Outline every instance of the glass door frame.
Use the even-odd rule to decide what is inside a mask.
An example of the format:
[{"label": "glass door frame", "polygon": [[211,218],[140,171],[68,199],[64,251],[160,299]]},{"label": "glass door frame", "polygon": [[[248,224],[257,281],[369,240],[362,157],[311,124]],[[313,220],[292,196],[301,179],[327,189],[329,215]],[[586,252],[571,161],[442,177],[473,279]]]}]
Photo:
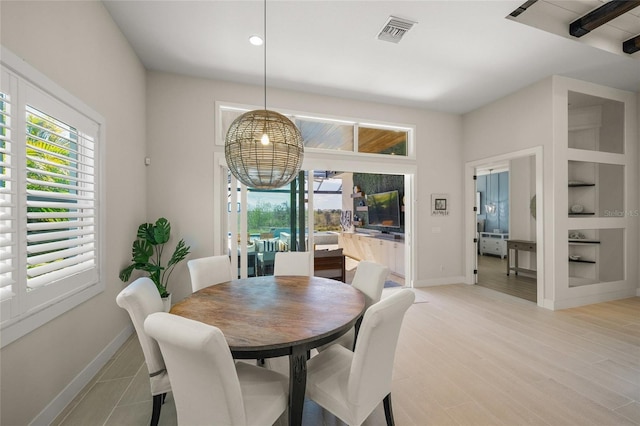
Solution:
[{"label": "glass door frame", "polygon": [[[404,175],[405,194],[405,228],[404,255],[405,287],[413,287],[416,276],[415,245],[415,240],[418,233],[416,216],[414,212],[417,190],[417,165],[415,160],[408,158],[395,158],[388,156],[378,159],[368,155],[366,159],[356,154],[349,155],[344,153],[340,155],[309,153],[305,158],[302,169],[306,172],[312,174],[314,170],[337,170],[349,172]],[[223,231],[214,236],[214,255],[227,254],[229,244],[228,237],[229,221],[237,224],[237,212],[235,208],[227,215],[227,183],[227,170],[224,152],[214,151],[214,171],[213,176],[214,184],[213,199],[214,203],[213,218],[214,230]],[[241,224],[240,229],[231,229],[232,235],[238,232],[246,232],[246,209],[241,208],[240,213]],[[313,247],[313,230],[315,226],[313,214],[309,214],[308,220],[309,236],[308,247]],[[246,264],[246,239],[240,239],[241,263]],[[313,190],[308,197],[307,211],[313,211]],[[231,238],[231,253],[236,252],[238,248],[237,239]],[[240,193],[240,202],[246,205],[246,187]],[[238,261],[237,256],[231,256],[232,268],[237,268]],[[237,196],[232,194],[231,205],[237,202]],[[247,271],[241,271],[242,277]]]}]

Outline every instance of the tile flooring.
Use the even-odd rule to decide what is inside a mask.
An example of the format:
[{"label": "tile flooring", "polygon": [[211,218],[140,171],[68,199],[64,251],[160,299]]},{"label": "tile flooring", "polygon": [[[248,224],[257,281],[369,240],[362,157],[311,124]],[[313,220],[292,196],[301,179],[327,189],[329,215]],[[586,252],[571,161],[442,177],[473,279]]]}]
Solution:
[{"label": "tile flooring", "polygon": [[[416,303],[407,311],[398,343],[392,383],[394,414],[397,426],[457,425],[461,426],[526,425],[640,425],[640,297],[551,312],[531,302],[479,286],[454,284],[412,290],[416,293]],[[132,336],[95,378],[54,422],[54,426],[132,425],[145,426],[149,424],[152,403],[144,360],[136,337]],[[343,423],[311,401],[306,401],[302,423],[306,426],[343,426]],[[169,394],[160,418],[160,425],[176,425],[176,413],[172,398]],[[385,425],[384,413],[380,404],[365,422],[365,426]],[[396,289],[383,290],[383,297]]]}]

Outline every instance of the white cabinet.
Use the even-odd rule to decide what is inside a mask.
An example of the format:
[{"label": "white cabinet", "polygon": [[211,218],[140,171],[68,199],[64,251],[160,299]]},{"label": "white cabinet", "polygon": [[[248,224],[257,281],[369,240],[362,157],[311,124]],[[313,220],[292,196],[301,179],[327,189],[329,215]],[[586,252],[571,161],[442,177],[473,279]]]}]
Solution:
[{"label": "white cabinet", "polygon": [[390,244],[392,244],[392,251],[391,255],[395,258],[395,267],[391,270],[397,275],[405,277],[405,248],[404,243],[394,242]]},{"label": "white cabinet", "polygon": [[507,245],[508,233],[502,233],[480,232],[480,246],[479,250],[481,255],[488,254],[497,255],[503,258],[507,255]]},{"label": "white cabinet", "polygon": [[343,249],[344,254],[357,260],[367,260],[382,264],[389,267],[391,273],[401,276],[405,276],[405,244],[401,241],[379,238],[373,235],[353,233],[342,233],[339,238],[339,244]]}]

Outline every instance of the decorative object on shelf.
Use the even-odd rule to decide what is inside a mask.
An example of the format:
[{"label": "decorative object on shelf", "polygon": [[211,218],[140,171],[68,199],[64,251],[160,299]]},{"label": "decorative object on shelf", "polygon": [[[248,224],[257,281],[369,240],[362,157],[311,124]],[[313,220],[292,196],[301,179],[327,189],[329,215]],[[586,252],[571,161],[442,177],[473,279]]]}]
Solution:
[{"label": "decorative object on shelf", "polygon": [[581,258],[581,256],[577,255],[571,255],[568,257],[572,260],[580,260]]},{"label": "decorative object on shelf", "polygon": [[449,216],[449,202],[448,204],[449,194],[431,194],[431,206],[432,216]]},{"label": "decorative object on shelf", "polygon": [[352,221],[351,217],[352,215],[352,211],[350,210],[345,210],[341,212],[341,226],[343,231],[348,231],[351,229],[352,225]]},{"label": "decorative object on shelf", "polygon": [[572,213],[582,213],[584,210],[584,206],[580,204],[576,204],[571,206],[570,211]]},{"label": "decorative object on shelf", "polygon": [[487,204],[485,204],[485,211],[487,214],[494,215],[497,213],[497,207],[495,203],[491,201],[490,202],[491,192],[491,183],[492,169],[490,169],[490,172],[488,180],[488,185],[489,187],[487,191]]},{"label": "decorative object on shelf", "polygon": [[357,185],[356,184],[353,188],[353,193],[355,194],[360,192],[360,187]]},{"label": "decorative object on shelf", "polygon": [[536,219],[536,195],[533,195],[530,202],[530,213],[534,220]]},{"label": "decorative object on shelf", "polygon": [[183,239],[178,242],[167,264],[163,265],[162,258],[164,247],[170,238],[171,225],[166,218],[159,218],[154,224],[150,223],[144,223],[139,226],[137,231],[137,235],[132,245],[132,264],[121,270],[118,277],[124,282],[128,281],[131,275],[134,270],[139,270],[147,272],[149,276],[156,286],[162,298],[169,297],[168,287],[171,274],[178,263],[186,258],[190,251],[190,247],[186,245]]},{"label": "decorative object on shelf", "polygon": [[247,186],[260,189],[269,189],[282,187],[296,178],[302,164],[304,155],[304,147],[300,131],[293,122],[283,115],[274,111],[267,110],[267,92],[266,79],[267,15],[266,0],[264,0],[264,109],[246,112],[234,120],[227,133],[225,140],[225,156],[227,164],[232,174],[241,182]]}]

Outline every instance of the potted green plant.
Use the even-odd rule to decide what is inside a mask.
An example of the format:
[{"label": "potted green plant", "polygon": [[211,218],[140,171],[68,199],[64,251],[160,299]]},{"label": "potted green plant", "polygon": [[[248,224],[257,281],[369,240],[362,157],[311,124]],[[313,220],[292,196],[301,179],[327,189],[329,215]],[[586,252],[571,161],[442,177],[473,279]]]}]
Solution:
[{"label": "potted green plant", "polygon": [[190,247],[186,245],[182,238],[176,246],[173,253],[165,266],[162,261],[163,253],[166,244],[170,238],[171,226],[169,222],[166,218],[159,218],[154,224],[150,223],[144,223],[139,226],[137,232],[137,236],[132,245],[132,263],[120,271],[119,277],[123,282],[127,282],[134,270],[141,270],[147,272],[150,278],[155,284],[162,298],[166,298],[170,296],[168,289],[169,279],[176,265],[186,257],[189,253]]}]

